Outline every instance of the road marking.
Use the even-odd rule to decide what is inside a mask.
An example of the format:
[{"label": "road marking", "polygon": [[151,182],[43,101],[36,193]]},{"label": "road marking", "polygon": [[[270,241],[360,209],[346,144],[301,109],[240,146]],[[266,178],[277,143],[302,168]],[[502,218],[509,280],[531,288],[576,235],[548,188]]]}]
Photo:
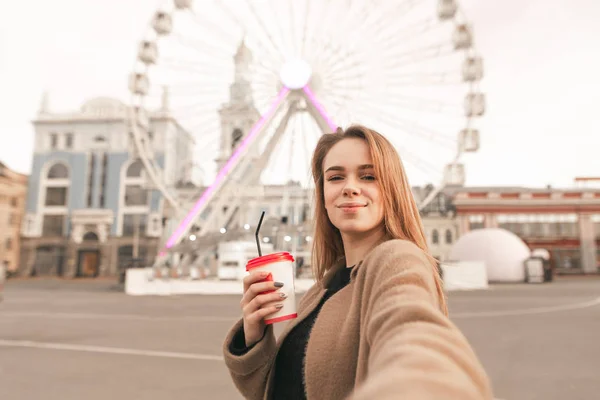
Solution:
[{"label": "road marking", "polygon": [[490,311],[476,312],[452,313],[450,315],[451,319],[483,318],[488,317],[517,316],[549,313],[572,310],[588,308],[600,305],[600,297],[599,297],[592,300],[585,302],[563,305],[513,310]]},{"label": "road marking", "polygon": [[167,358],[186,359],[209,361],[223,361],[223,356],[201,354],[160,351],[145,350],[126,348],[105,347],[101,346],[81,345],[58,343],[39,342],[22,340],[8,340],[0,339],[0,346],[9,347],[35,348],[40,349],[86,352],[126,355],[130,355]]},{"label": "road marking", "polygon": [[110,314],[88,313],[36,312],[0,312],[0,317],[25,317],[48,318],[53,319],[57,318],[62,319],[98,319],[129,320],[152,321],[183,321],[206,322],[229,322],[233,323],[241,317],[195,316],[170,317],[164,316],[150,316],[135,314]]}]

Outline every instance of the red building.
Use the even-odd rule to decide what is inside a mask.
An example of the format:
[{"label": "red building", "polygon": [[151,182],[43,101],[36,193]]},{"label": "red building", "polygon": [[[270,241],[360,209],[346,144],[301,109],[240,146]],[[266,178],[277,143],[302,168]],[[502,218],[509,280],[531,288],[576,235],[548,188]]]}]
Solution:
[{"label": "red building", "polygon": [[600,272],[600,189],[587,188],[567,189],[535,189],[515,187],[466,187],[457,189],[453,197],[459,228],[460,235],[474,229],[485,228],[504,228],[516,234],[533,250],[544,249],[549,252],[552,266],[558,274],[579,273],[592,274]]}]

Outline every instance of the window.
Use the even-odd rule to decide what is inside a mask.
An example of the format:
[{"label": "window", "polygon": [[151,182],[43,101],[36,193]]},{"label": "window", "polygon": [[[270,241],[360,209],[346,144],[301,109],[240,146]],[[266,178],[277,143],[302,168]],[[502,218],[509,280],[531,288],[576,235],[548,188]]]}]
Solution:
[{"label": "window", "polygon": [[67,149],[71,149],[73,146],[73,134],[71,133],[67,133],[65,136],[65,146]]},{"label": "window", "polygon": [[123,217],[123,223],[122,236],[133,236],[137,226],[139,229],[139,235],[141,236],[145,234],[146,230],[147,216],[138,214],[125,214]]},{"label": "window", "polygon": [[126,174],[127,177],[141,177],[143,166],[142,162],[138,160],[138,161],[133,162],[128,168]]},{"label": "window", "polygon": [[93,205],[93,189],[95,170],[95,162],[96,154],[92,153],[89,156],[89,164],[88,187],[88,192],[87,203],[88,207],[92,207]]},{"label": "window", "polygon": [[484,227],[484,216],[482,215],[470,215],[469,218],[469,229],[472,230],[479,229],[483,229]]},{"label": "window", "polygon": [[58,135],[55,133],[51,133],[50,136],[50,145],[51,149],[56,149],[58,146]]},{"label": "window", "polygon": [[447,229],[445,233],[445,240],[446,244],[452,244],[453,240],[452,233],[450,229]]},{"label": "window", "polygon": [[44,236],[63,236],[65,216],[61,215],[45,215],[43,219],[43,223],[42,234]]},{"label": "window", "polygon": [[243,132],[238,128],[237,128],[233,131],[232,136],[232,150],[233,150],[237,147],[243,136]]},{"label": "window", "polygon": [[434,229],[432,232],[432,244],[438,244],[439,242],[439,234],[438,230]]},{"label": "window", "polygon": [[143,206],[147,205],[148,201],[148,191],[143,188],[142,186],[138,185],[127,185],[125,189],[125,206]]},{"label": "window", "polygon": [[12,248],[12,240],[11,238],[7,238],[5,242],[5,249],[7,250],[11,250]]},{"label": "window", "polygon": [[11,204],[13,207],[17,207],[18,205],[18,198],[16,197],[12,197],[11,200]]},{"label": "window", "polygon": [[83,237],[83,241],[98,241],[98,236],[93,232],[87,232]]},{"label": "window", "polygon": [[47,176],[48,179],[68,179],[69,177],[69,173],[68,169],[65,165],[61,163],[57,163],[52,166],[49,170]]},{"label": "window", "polygon": [[106,153],[105,152],[102,156],[101,177],[100,199],[100,208],[104,208],[105,206],[105,195],[107,179],[107,172],[108,158]]},{"label": "window", "polygon": [[67,187],[50,187],[46,189],[46,193],[45,206],[67,206]]},{"label": "window", "polygon": [[9,226],[14,226],[14,225],[16,221],[15,215],[11,213],[9,216],[8,222]]}]

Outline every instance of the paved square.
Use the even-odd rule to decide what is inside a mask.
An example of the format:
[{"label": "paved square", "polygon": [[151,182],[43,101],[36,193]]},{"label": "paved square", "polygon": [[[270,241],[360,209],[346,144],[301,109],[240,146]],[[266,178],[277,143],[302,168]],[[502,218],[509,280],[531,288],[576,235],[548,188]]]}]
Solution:
[{"label": "paved square", "polygon": [[[43,400],[195,399],[241,399],[233,386],[221,358],[221,346],[224,335],[239,314],[239,296],[130,297],[120,292],[112,282],[100,281],[89,282],[49,280],[8,281],[4,301],[0,306],[0,390],[2,400]],[[567,279],[545,285],[498,285],[486,291],[449,293],[452,317],[472,343],[493,380],[496,398],[505,399],[584,400],[600,398],[600,279]]]}]

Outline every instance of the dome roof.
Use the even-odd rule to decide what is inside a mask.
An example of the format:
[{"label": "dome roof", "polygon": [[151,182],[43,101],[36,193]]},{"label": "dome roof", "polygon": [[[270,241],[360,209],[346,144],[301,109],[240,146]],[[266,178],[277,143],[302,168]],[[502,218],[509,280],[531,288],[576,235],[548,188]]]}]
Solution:
[{"label": "dome roof", "polygon": [[518,236],[504,229],[492,228],[474,230],[460,237],[458,241],[453,246],[450,253],[450,259],[457,261],[481,261],[485,262],[488,278],[492,282],[520,282],[524,281],[525,277],[524,261],[529,258],[531,253],[528,247]]}]

